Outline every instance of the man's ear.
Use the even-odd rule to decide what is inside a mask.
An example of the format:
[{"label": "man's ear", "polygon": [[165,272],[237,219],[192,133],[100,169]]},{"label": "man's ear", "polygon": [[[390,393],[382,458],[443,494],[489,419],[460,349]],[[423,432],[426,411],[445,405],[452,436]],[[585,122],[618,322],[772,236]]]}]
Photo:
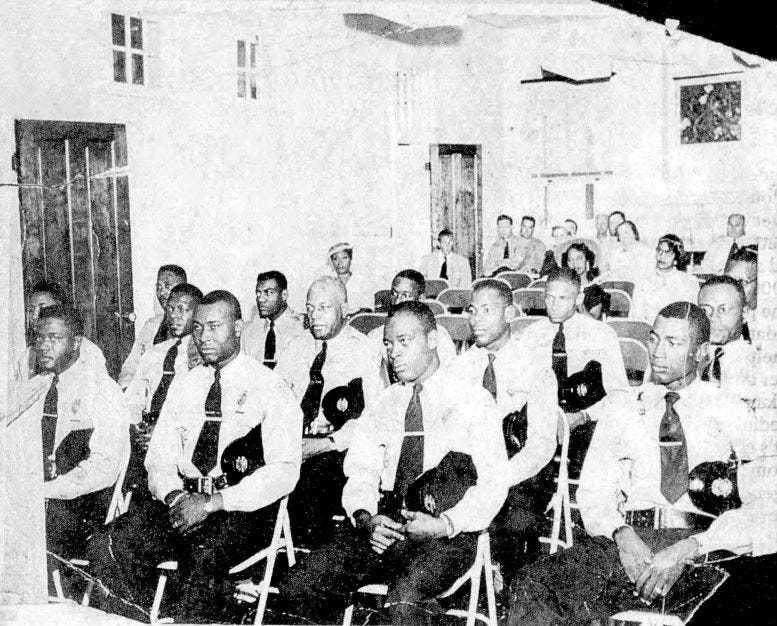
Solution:
[{"label": "man's ear", "polygon": [[512,303],[505,308],[504,318],[508,324],[515,320],[518,316],[518,312],[516,307]]},{"label": "man's ear", "polygon": [[700,364],[704,362],[708,359],[710,352],[710,342],[702,342],[696,349],[694,354],[694,358],[697,364]]},{"label": "man's ear", "polygon": [[340,305],[342,316],[344,320],[348,317],[349,311],[349,306],[347,301],[345,301]]},{"label": "man's ear", "polygon": [[288,299],[288,291],[289,290],[285,289],[280,292],[280,294],[281,300],[285,303]]},{"label": "man's ear", "polygon": [[236,337],[240,338],[245,328],[245,322],[241,319],[239,319],[234,322],[234,328]]},{"label": "man's ear", "polygon": [[577,310],[582,310],[584,299],[584,294],[582,290],[582,288],[578,293],[575,300],[575,306]]},{"label": "man's ear", "polygon": [[76,335],[73,339],[73,351],[75,352],[80,351],[81,346],[83,337],[80,335]]},{"label": "man's ear", "polygon": [[430,349],[435,349],[438,347],[439,337],[437,329],[436,328],[432,330],[427,334],[427,344]]}]

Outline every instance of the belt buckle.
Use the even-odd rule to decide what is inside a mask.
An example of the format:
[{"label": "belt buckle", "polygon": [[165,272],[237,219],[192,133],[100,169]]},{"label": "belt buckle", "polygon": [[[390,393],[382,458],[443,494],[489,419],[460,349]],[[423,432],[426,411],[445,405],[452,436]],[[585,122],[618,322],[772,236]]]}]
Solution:
[{"label": "belt buckle", "polygon": [[213,495],[213,481],[212,477],[208,476],[198,477],[198,492],[202,494]]}]

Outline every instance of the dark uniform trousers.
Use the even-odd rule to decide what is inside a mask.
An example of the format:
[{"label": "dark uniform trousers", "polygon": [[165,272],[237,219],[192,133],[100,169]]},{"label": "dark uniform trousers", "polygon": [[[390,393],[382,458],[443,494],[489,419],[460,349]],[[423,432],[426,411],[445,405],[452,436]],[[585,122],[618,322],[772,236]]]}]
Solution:
[{"label": "dark uniform trousers", "polygon": [[47,550],[56,554],[65,559],[78,558],[83,558],[86,552],[87,538],[104,523],[113,489],[107,489],[70,499],[46,499],[46,528]]},{"label": "dark uniform trousers", "polygon": [[[635,587],[628,579],[620,561],[616,543],[603,537],[592,537],[576,530],[574,547],[551,555],[546,555],[520,571],[517,579],[511,587],[508,626],[541,626],[607,624],[610,616],[624,610],[661,611],[660,599],[647,608],[633,593]],[[693,626],[775,623],[776,611],[770,611],[772,621],[755,618],[755,613],[749,612],[751,619],[732,619],[733,615],[741,616],[756,607],[775,606],[777,582],[774,577],[776,561],[773,556],[760,559],[740,558],[719,564],[733,574],[701,607],[690,622]],[[686,615],[700,603],[711,587],[705,581],[718,580],[713,565],[694,569],[693,581],[687,569],[667,596],[667,613],[672,614],[671,607],[681,607]],[[689,536],[692,531],[677,529],[658,530],[635,528],[644,542],[655,552]],[[752,583],[758,580],[760,571],[760,584],[754,587]],[[769,578],[764,578],[764,570],[770,571]]]},{"label": "dark uniform trousers", "polygon": [[295,623],[338,624],[342,622],[344,609],[350,604],[353,592],[364,584],[383,583],[388,585],[387,605],[381,617],[394,624],[429,624],[433,614],[439,612],[439,606],[434,598],[445,591],[473,565],[477,544],[477,533],[462,533],[451,539],[406,540],[397,542],[380,556],[372,550],[367,534],[348,525],[336,530],[331,542],[307,555],[300,564],[293,568],[279,586],[282,611],[292,616]]},{"label": "dark uniform trousers", "polygon": [[[171,527],[168,507],[158,501],[151,500],[140,503],[131,513],[121,516],[89,541],[88,555],[91,571],[115,595],[148,610],[151,606],[158,577],[156,566],[164,560],[177,560],[178,570],[174,584],[168,586],[165,598],[171,601],[171,613],[176,622],[198,623],[220,621],[227,610],[233,587],[228,577],[228,570],[269,543],[278,509],[277,502],[256,512],[217,512],[209,515],[201,527],[188,536],[183,536]],[[145,622],[149,617],[115,598],[108,597],[103,608]]]},{"label": "dark uniform trousers", "polygon": [[336,515],[346,515],[341,504],[342,492],[346,482],[343,470],[343,463],[347,451],[330,451],[311,457],[302,463],[299,480],[289,499],[289,516],[294,540],[297,545],[312,548],[320,546],[331,538],[336,525],[331,518]]}]

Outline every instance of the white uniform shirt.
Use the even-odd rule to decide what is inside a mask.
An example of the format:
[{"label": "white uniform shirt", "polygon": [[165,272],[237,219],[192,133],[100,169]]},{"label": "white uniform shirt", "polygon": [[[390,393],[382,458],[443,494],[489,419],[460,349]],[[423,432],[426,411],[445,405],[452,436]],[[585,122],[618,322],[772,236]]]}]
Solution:
[{"label": "white uniform shirt", "polygon": [[[254,318],[246,324],[241,336],[241,349],[263,364],[265,351],[265,340],[270,327],[270,320],[259,316],[258,311],[255,310]],[[275,320],[274,327],[276,342],[275,361],[277,362],[282,354],[294,339],[306,333],[302,318],[288,306],[285,311]]]},{"label": "white uniform shirt", "polygon": [[[141,357],[136,373],[125,391],[125,396],[130,412],[130,418],[133,424],[141,421],[143,412],[150,409],[152,398],[162,378],[164,360],[168,351],[176,342],[177,338],[171,338],[153,346]],[[175,361],[175,369],[176,377],[202,362],[190,335],[186,335],[182,339]]]},{"label": "white uniform shirt", "polygon": [[[447,280],[450,288],[470,288],[472,281],[472,271],[469,261],[464,257],[452,252],[447,256]],[[423,257],[420,264],[420,271],[426,279],[439,279],[442,266],[445,257],[439,249]]]},{"label": "white uniform shirt", "polygon": [[[663,507],[670,517],[672,510],[699,513],[686,493],[672,506],[661,493],[661,456],[659,444],[659,429],[666,407],[665,396],[669,389],[649,382],[642,390],[623,393],[605,399],[606,404],[584,462],[577,498],[586,530],[593,536],[601,535],[609,538],[616,529],[623,525],[626,511]],[[733,450],[740,459],[751,459],[757,456],[774,455],[777,451],[745,404],[714,384],[695,380],[687,388],[677,391],[680,397],[673,406],[680,418],[687,445],[689,470],[705,461],[728,460]],[[761,513],[750,518],[745,508],[723,514],[704,532],[697,535],[703,552],[725,549],[741,553],[748,552],[755,546],[774,542],[777,532],[774,525],[763,529]]]},{"label": "white uniform shirt", "polygon": [[[567,374],[571,375],[582,370],[589,361],[594,360],[601,364],[603,386],[608,394],[618,390],[628,389],[629,385],[617,335],[606,323],[596,320],[584,314],[574,313],[564,324],[565,343],[567,356]],[[551,323],[548,317],[533,323],[525,329],[517,340],[520,352],[525,355],[533,362],[552,370],[552,347],[559,325]],[[593,419],[598,419],[599,402],[586,410]]]},{"label": "white uniform shirt", "polygon": [[150,347],[154,345],[153,341],[165,315],[161,313],[146,320],[136,337],[131,350],[124,362],[118,379],[118,383],[122,388],[126,388],[129,384],[134,376],[141,358]]},{"label": "white uniform shirt", "polygon": [[634,296],[629,317],[633,319],[644,321],[652,325],[659,312],[664,306],[679,301],[697,302],[700,285],[697,278],[693,275],[675,268],[667,272],[661,272],[655,268],[650,274],[635,284]]},{"label": "white uniform shirt", "polygon": [[[380,376],[380,354],[367,336],[349,326],[344,326],[338,334],[327,342],[326,358],[322,370],[323,381],[322,400],[330,389],[348,384],[352,379],[361,378],[365,404],[368,408],[385,385]],[[275,371],[286,380],[299,404],[302,400],[310,382],[310,369],[313,361],[322,348],[322,342],[314,339],[309,332],[292,341],[289,347],[282,356]],[[341,451],[347,449],[350,443],[355,420],[350,420],[332,435],[336,449]],[[320,419],[324,419],[323,413],[319,411]]]},{"label": "white uniform shirt", "polygon": [[[558,417],[557,408],[557,382],[552,370],[532,360],[528,354],[521,351],[517,340],[512,338],[496,353],[493,366],[496,379],[497,396],[496,401],[501,424],[507,414],[521,409],[528,401],[527,416],[527,440],[524,448],[510,459],[510,484],[515,485],[537,474],[552,458],[556,450]],[[482,386],[483,376],[488,364],[488,350],[474,345],[454,360],[449,367],[450,376],[472,386]]]},{"label": "white uniform shirt", "polygon": [[[282,379],[275,373],[241,351],[238,355],[221,370],[222,420],[218,444],[218,462],[208,475],[215,476],[222,474],[220,460],[225,448],[233,441],[244,436],[258,424],[262,424],[262,440],[265,464],[234,485],[220,490],[226,511],[253,511],[261,509],[291,492],[298,481],[301,459],[302,414],[297,402]],[[145,462],[151,493],[161,502],[171,491],[183,489],[183,477],[200,477],[200,472],[191,461],[205,418],[204,405],[215,376],[213,367],[201,365],[174,379],[152,436]]]},{"label": "white uniform shirt", "polygon": [[[486,529],[504,502],[508,490],[506,453],[502,435],[500,417],[490,394],[481,387],[468,385],[440,368],[424,382],[420,397],[423,417],[424,439],[423,471],[434,468],[450,450],[470,455],[477,471],[477,484],[468,489],[461,501],[445,512],[452,523],[455,532],[476,532]],[[357,510],[363,509],[374,515],[378,511],[379,490],[393,490],[404,434],[405,414],[413,392],[413,385],[396,383],[385,390],[360,419],[344,464],[344,472],[348,480],[343,491],[342,502],[347,514],[352,517]]]},{"label": "white uniform shirt", "polygon": [[[54,445],[54,451],[71,431],[93,429],[89,443],[90,455],[70,471],[44,483],[43,490],[45,498],[71,499],[110,487],[115,483],[128,458],[129,452],[129,423],[127,406],[120,389],[104,370],[90,368],[82,361],[78,360],[59,376],[57,409],[58,414]],[[41,420],[47,391],[53,377],[50,373],[34,377],[32,383],[47,382],[46,389],[29,410],[30,419]]]},{"label": "white uniform shirt", "polygon": [[[759,393],[759,374],[756,361],[757,351],[753,345],[740,337],[740,338],[722,346],[723,352],[720,361],[721,375],[720,386],[724,389],[737,397],[746,401],[754,401]],[[709,363],[711,367],[715,350],[718,346],[710,344]]]},{"label": "white uniform shirt", "polygon": [[[720,275],[724,273],[726,263],[728,259],[734,239],[727,236],[722,239],[712,242],[705,254],[702,263],[702,269],[704,273],[716,274]],[[750,246],[757,244],[757,240],[749,236],[745,235],[736,240],[739,247]]]}]

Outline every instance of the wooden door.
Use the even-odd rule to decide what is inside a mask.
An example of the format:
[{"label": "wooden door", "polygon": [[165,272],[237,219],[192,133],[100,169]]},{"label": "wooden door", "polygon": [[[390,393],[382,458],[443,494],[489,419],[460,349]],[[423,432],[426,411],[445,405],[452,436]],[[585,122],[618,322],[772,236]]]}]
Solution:
[{"label": "wooden door", "polygon": [[479,145],[439,144],[432,144],[430,150],[431,178],[431,238],[434,246],[437,234],[446,227],[454,233],[454,251],[468,259],[475,277],[481,275],[482,261],[482,192],[481,149]]},{"label": "wooden door", "polygon": [[86,335],[102,349],[109,373],[115,378],[134,341],[134,325],[126,133],[123,125],[21,120],[16,125],[19,188],[22,234],[22,253],[25,294],[29,295],[33,284],[42,280],[58,282],[84,317]]}]

